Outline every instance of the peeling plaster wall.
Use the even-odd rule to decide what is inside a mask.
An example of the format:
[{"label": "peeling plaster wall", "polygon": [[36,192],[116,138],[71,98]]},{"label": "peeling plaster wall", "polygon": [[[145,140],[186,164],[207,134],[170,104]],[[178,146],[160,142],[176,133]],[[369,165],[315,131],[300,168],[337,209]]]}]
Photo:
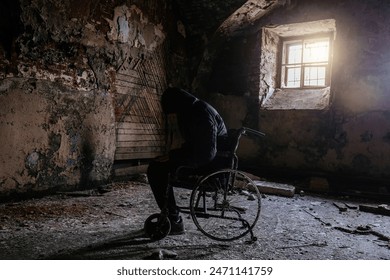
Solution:
[{"label": "peeling plaster wall", "polygon": [[[136,125],[150,119],[154,121],[161,112],[154,102],[159,102],[159,96],[168,83],[175,85],[188,83],[184,66],[180,71],[175,67],[167,68],[171,65],[184,65],[183,51],[174,19],[166,20],[171,8],[166,1],[130,1],[22,0],[18,1],[6,0],[0,4],[2,17],[0,26],[0,52],[0,184],[0,198],[48,193],[59,190],[83,188],[104,183],[112,179],[112,170],[117,150],[118,121],[131,112]],[[179,42],[173,51],[168,49],[169,35]],[[146,109],[144,99],[137,105],[138,96],[150,100]],[[166,57],[168,51],[173,57]],[[133,102],[138,109],[134,111]]]},{"label": "peeling plaster wall", "polygon": [[[249,161],[251,169],[287,169],[299,172],[310,172],[389,179],[390,134],[389,74],[389,4],[385,1],[342,0],[318,1],[306,0],[288,1],[291,5],[278,7],[269,14],[219,40],[212,37],[219,25],[246,1],[240,0],[219,2],[219,7],[209,1],[175,1],[183,14],[171,7],[172,2],[155,0],[100,1],[52,0],[5,0],[0,3],[0,138],[0,197],[12,194],[21,195],[33,192],[49,192],[61,188],[79,188],[94,182],[104,182],[110,179],[112,166],[116,159],[140,159],[133,154],[140,149],[131,143],[118,158],[118,147],[122,138],[128,144],[134,132],[128,129],[122,137],[117,136],[122,127],[153,127],[160,146],[162,124],[158,102],[159,96],[167,85],[179,86],[190,89],[200,80],[209,95],[208,99],[221,113],[231,128],[246,126],[260,129],[268,134],[264,140],[245,142],[240,153],[240,162]],[[259,110],[260,99],[265,93],[258,90],[265,81],[272,89],[274,84],[261,78],[261,27],[270,24],[284,24],[319,20],[335,18],[337,31],[331,90],[333,101],[328,110]],[[145,160],[162,150],[141,150]],[[176,21],[174,15],[184,16],[181,21]],[[202,64],[202,58],[214,62]]]},{"label": "peeling plaster wall", "polygon": [[[389,105],[390,96],[387,80],[389,73],[388,63],[390,58],[389,53],[383,46],[388,45],[390,41],[387,13],[390,9],[389,2],[377,0],[378,1],[340,1],[336,3],[324,3],[320,4],[301,0],[295,8],[278,15],[287,22],[299,22],[322,19],[332,18],[336,20],[337,33],[334,52],[331,91],[334,96],[333,102],[328,110],[315,110],[303,112],[289,111],[282,111],[273,112],[261,109],[260,116],[260,127],[270,132],[269,151],[266,158],[267,164],[277,167],[285,167],[301,171],[317,171],[340,176],[365,177],[376,179],[390,179],[390,146],[386,137],[390,130]],[[271,127],[280,127],[277,132]],[[273,23],[275,18],[270,19]]]},{"label": "peeling plaster wall", "polygon": [[[212,91],[227,95],[238,95],[244,100],[248,100],[248,96],[259,99],[265,96],[264,92],[259,92],[259,82],[264,83],[268,81],[261,79],[262,71],[267,70],[259,67],[261,54],[261,26],[285,24],[328,19],[335,19],[337,32],[333,62],[331,92],[333,98],[329,108],[322,110],[263,110],[257,103],[257,110],[250,109],[254,102],[248,102],[248,115],[242,125],[253,125],[252,119],[258,119],[254,126],[267,134],[266,138],[259,142],[260,148],[257,155],[257,160],[251,161],[250,168],[259,170],[266,169],[277,171],[288,170],[298,174],[326,174],[332,176],[364,177],[376,180],[390,180],[390,147],[389,143],[390,127],[390,91],[388,80],[390,68],[390,53],[388,49],[390,42],[389,18],[390,4],[386,1],[312,1],[300,0],[290,7],[279,9],[258,21],[257,26],[230,40],[219,53],[220,59],[216,59],[210,84]],[[235,110],[227,111],[227,119],[235,119]],[[238,89],[228,85],[241,85]],[[273,83],[268,83],[269,88],[274,88]],[[237,115],[236,120],[243,118]]]},{"label": "peeling plaster wall", "polygon": [[110,177],[114,151],[115,135],[112,105],[109,95],[105,92],[87,91],[81,93],[44,80],[17,78],[10,78],[2,81],[0,85],[0,104],[1,116],[0,127],[2,143],[0,149],[1,157],[0,184],[1,194],[6,195],[21,192],[39,192],[70,188],[80,184],[105,181]]}]

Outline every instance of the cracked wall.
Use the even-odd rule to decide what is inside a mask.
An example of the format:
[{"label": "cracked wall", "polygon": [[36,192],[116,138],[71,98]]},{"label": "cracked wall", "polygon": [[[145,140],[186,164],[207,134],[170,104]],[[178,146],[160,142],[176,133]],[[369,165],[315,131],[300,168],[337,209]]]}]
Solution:
[{"label": "cracked wall", "polygon": [[[251,28],[234,37],[221,48],[215,61],[209,87],[214,91],[224,95],[226,100],[230,96],[241,97],[241,104],[247,100],[247,118],[236,115],[234,110],[224,110],[225,118],[235,125],[241,124],[258,128],[266,133],[266,137],[257,143],[261,147],[256,156],[248,166],[253,170],[257,169],[260,174],[265,170],[272,170],[276,175],[284,171],[288,174],[320,174],[331,177],[367,178],[380,181],[390,179],[390,147],[388,139],[390,123],[389,113],[390,109],[388,76],[389,72],[389,53],[385,46],[389,46],[389,21],[386,15],[390,8],[388,2],[380,0],[370,1],[314,1],[300,0],[287,9],[279,8],[270,15],[264,17]],[[264,80],[264,71],[272,71],[263,65],[272,57],[264,55],[261,62],[261,28],[268,25],[270,29],[285,24],[315,21],[335,18],[337,31],[333,62],[330,105],[323,110],[269,110],[260,107],[259,102],[267,93],[259,91],[262,83],[267,83],[268,88],[273,91],[275,87],[271,80]],[[272,72],[269,77],[277,74]]]},{"label": "cracked wall", "polygon": [[[155,104],[159,101],[159,96],[170,79],[174,83],[182,83],[180,72],[172,73],[165,69],[173,61],[184,62],[166,57],[168,30],[173,24],[164,19],[171,7],[164,1],[128,1],[22,0],[18,2],[7,0],[2,2],[0,9],[3,16],[0,22],[1,33],[0,42],[0,138],[2,144],[0,148],[0,198],[12,196],[22,197],[27,195],[54,192],[61,189],[77,189],[105,183],[112,179],[112,169],[117,151],[118,122],[130,113],[130,125],[139,125],[146,119],[154,119],[160,112]],[[183,50],[178,47],[171,55]],[[148,99],[147,108],[144,103],[145,95]]]},{"label": "cracked wall", "polygon": [[[284,167],[303,172],[307,171],[322,172],[330,176],[343,176],[367,178],[382,180],[389,179],[390,146],[385,139],[389,132],[389,90],[388,85],[385,81],[389,71],[388,64],[389,59],[388,52],[382,47],[389,43],[388,22],[385,15],[390,7],[387,2],[378,0],[369,3],[361,1],[341,1],[338,5],[318,4],[307,1],[301,1],[296,8],[279,14],[280,18],[275,24],[285,22],[300,22],[331,18],[336,19],[337,33],[334,50],[331,89],[332,98],[329,109],[323,110],[310,110],[299,112],[299,110],[281,110],[274,112],[264,110],[260,111],[260,127],[270,132],[270,147],[266,159],[269,166]],[[276,18],[270,18],[271,22]]]},{"label": "cracked wall", "polygon": [[80,94],[75,90],[68,89],[45,80],[18,78],[8,78],[1,83],[0,99],[1,115],[0,127],[2,143],[1,152],[1,160],[0,187],[3,196],[20,192],[24,193],[43,192],[70,188],[80,184],[105,181],[110,177],[113,156],[115,135],[111,101],[106,92],[84,91]]}]

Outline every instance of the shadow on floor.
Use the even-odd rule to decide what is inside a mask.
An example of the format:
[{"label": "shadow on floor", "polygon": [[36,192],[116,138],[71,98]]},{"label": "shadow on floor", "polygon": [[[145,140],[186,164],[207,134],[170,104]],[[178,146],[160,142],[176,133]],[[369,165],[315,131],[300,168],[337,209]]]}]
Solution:
[{"label": "shadow on floor", "polygon": [[194,245],[196,244],[178,246],[175,244],[171,244],[164,242],[166,244],[159,244],[162,246],[156,246],[158,242],[150,239],[146,236],[143,230],[138,230],[116,238],[109,239],[74,250],[51,255],[46,257],[47,260],[72,260],[91,259],[95,260],[99,259],[103,260],[134,259],[176,259],[179,251],[181,256],[186,255],[190,255],[194,258],[205,258],[221,251],[227,250],[231,247],[226,244],[209,244],[206,251],[204,244]]}]

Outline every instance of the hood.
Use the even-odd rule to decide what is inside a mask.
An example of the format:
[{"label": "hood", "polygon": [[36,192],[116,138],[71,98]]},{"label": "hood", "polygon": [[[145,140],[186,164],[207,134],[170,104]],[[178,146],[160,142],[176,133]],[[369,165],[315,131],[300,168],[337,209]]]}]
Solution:
[{"label": "hood", "polygon": [[181,113],[187,111],[198,99],[194,96],[186,91],[178,88],[169,88],[164,91],[164,92],[162,96],[161,101],[163,111],[165,114],[176,113]]}]

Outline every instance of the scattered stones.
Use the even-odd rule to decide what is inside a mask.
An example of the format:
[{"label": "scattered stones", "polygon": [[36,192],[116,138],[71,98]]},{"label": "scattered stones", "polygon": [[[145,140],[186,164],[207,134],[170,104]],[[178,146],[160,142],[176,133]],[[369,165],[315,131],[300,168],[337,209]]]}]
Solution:
[{"label": "scattered stones", "polygon": [[173,259],[177,257],[179,255],[175,252],[170,250],[162,249],[156,249],[152,254],[146,257],[145,258],[145,259],[156,260]]},{"label": "scattered stones", "polygon": [[[31,200],[0,204],[0,259],[128,259],[177,260],[200,259],[216,260],[231,259],[373,259],[388,258],[388,230],[390,223],[386,216],[375,215],[375,222],[372,213],[365,213],[356,209],[340,214],[333,205],[333,199],[308,195],[289,198],[269,194],[262,202],[261,216],[254,230],[254,234],[259,240],[248,244],[249,235],[238,240],[223,242],[210,239],[198,230],[188,214],[183,214],[186,230],[184,235],[170,236],[158,241],[152,241],[144,235],[143,225],[147,217],[158,210],[149,186],[136,182],[112,183],[112,190],[101,196],[69,196],[57,195]],[[363,236],[337,230],[336,226],[353,229],[358,225],[370,225],[376,234],[370,234]],[[185,197],[188,190],[176,189],[178,205],[188,205],[189,201]],[[228,232],[235,228],[227,227]],[[242,201],[250,197],[250,193]]]},{"label": "scattered stones", "polygon": [[291,185],[265,181],[255,180],[254,182],[259,189],[260,193],[270,194],[284,196],[289,197],[293,197],[295,193],[295,187]]},{"label": "scattered stones", "polygon": [[338,208],[340,212],[345,212],[349,209],[348,208],[344,203],[333,202],[335,203],[332,204]]}]

